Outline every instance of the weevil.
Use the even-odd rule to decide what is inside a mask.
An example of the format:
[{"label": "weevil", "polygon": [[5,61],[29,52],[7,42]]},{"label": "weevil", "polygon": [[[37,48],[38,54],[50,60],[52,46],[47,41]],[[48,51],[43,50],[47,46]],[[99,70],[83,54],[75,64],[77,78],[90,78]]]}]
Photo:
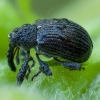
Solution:
[{"label": "weevil", "polygon": [[[48,64],[42,60],[40,59],[39,55],[43,55],[47,57],[51,57],[64,67],[71,70],[79,70],[84,69],[81,64],[82,63],[88,60],[92,52],[93,46],[92,40],[86,30],[81,26],[76,23],[65,18],[61,18],[63,19],[49,19],[37,20],[32,24],[25,24],[20,27],[16,28],[8,35],[9,39],[9,48],[7,53],[8,63],[9,66],[12,71],[16,71],[16,68],[14,62],[14,56],[16,59],[16,63],[18,64],[20,63],[19,56],[19,51],[21,47],[24,51],[26,55],[25,60],[18,73],[17,78],[17,84],[21,85],[25,77],[28,78],[30,72],[32,67],[35,65],[35,62],[33,58],[30,54],[30,49],[33,48],[34,48],[36,52],[36,56],[40,66],[39,65],[39,70],[32,78],[32,80],[40,74],[41,72],[48,76],[52,75],[52,72]],[[61,61],[60,62],[59,57],[64,59],[69,61]],[[33,63],[31,66],[27,63],[30,61],[34,62]]]}]

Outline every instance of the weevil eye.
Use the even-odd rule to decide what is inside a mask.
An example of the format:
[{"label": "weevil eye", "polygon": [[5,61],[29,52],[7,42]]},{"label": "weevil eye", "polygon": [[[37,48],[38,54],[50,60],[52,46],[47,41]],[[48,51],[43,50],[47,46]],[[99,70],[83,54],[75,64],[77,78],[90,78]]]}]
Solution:
[{"label": "weevil eye", "polygon": [[9,35],[8,33],[8,38],[10,43],[11,43],[12,33],[10,33]]},{"label": "weevil eye", "polygon": [[16,45],[16,44],[18,40],[18,38],[17,34],[11,33],[8,35],[10,43]]}]

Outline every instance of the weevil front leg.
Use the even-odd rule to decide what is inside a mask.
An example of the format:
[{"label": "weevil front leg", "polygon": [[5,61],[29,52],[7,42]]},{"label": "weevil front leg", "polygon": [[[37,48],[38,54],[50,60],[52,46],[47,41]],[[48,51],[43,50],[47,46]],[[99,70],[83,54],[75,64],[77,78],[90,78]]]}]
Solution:
[{"label": "weevil front leg", "polygon": [[41,72],[48,76],[52,75],[52,73],[48,65],[49,64],[47,64],[40,59],[38,54],[36,52],[36,56],[38,61],[40,65],[39,70],[32,78],[31,80],[33,80],[35,76],[36,78]]},{"label": "weevil front leg", "polygon": [[[26,55],[27,54],[23,51],[25,50],[21,50],[21,54],[20,55],[23,61],[25,59]],[[35,62],[32,56],[30,55],[29,61],[32,61],[32,65],[30,65],[30,68],[34,67],[35,63]]]},{"label": "weevil front leg", "polygon": [[18,74],[17,77],[17,85],[21,85],[23,81],[26,74],[28,68],[28,64],[30,56],[30,54],[29,50],[26,54],[26,58],[24,62],[24,63],[20,69]]},{"label": "weevil front leg", "polygon": [[32,56],[31,55],[29,61],[32,61],[32,64],[30,68],[33,68],[35,64],[35,62]]},{"label": "weevil front leg", "polygon": [[25,76],[26,79],[28,80],[29,75],[31,72],[30,66],[28,64],[27,71],[28,71],[26,75]]},{"label": "weevil front leg", "polygon": [[28,64],[28,71],[26,75],[25,76],[25,77],[27,80],[31,71],[31,68],[34,67],[35,63],[35,62],[32,56],[30,56],[29,61],[32,61],[32,65],[30,67]]},{"label": "weevil front leg", "polygon": [[36,76],[37,77],[41,72],[40,69],[31,79],[32,82]]},{"label": "weevil front leg", "polygon": [[81,69],[85,70],[86,69],[82,67],[81,64],[80,64],[73,62],[65,62],[61,61],[56,58],[54,58],[57,62],[66,68],[70,70],[81,70]]}]

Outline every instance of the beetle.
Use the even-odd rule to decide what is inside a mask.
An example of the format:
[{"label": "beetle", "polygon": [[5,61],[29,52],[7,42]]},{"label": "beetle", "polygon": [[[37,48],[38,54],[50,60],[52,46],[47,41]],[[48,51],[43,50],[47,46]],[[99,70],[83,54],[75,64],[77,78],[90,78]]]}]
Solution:
[{"label": "beetle", "polygon": [[[43,55],[47,57],[53,57],[54,59],[55,60],[64,67],[71,70],[79,70],[84,69],[81,64],[82,63],[88,60],[92,52],[93,46],[92,40],[86,30],[81,26],[76,23],[65,18],[59,19],[54,18],[50,19],[37,20],[32,24],[25,24],[20,27],[16,28],[8,35],[9,39],[9,48],[7,53],[8,63],[9,66],[12,71],[16,71],[16,68],[13,60],[16,55],[16,63],[18,64],[20,63],[19,56],[19,51],[21,47],[24,51],[26,55],[25,60],[19,71],[18,75],[17,76],[17,84],[20,85],[21,85],[25,77],[28,79],[29,73],[30,75],[31,67],[35,66],[35,62],[33,58],[30,54],[30,49],[33,48],[34,48],[36,52],[36,56],[40,66],[39,69],[38,73],[35,74],[32,78],[32,80],[40,74],[41,72],[48,76],[52,75],[52,72],[49,67],[47,63],[40,59],[39,55]],[[64,59],[69,61],[61,61],[60,62],[59,57]],[[31,66],[30,67],[28,63],[30,61],[32,61],[33,62]]]}]

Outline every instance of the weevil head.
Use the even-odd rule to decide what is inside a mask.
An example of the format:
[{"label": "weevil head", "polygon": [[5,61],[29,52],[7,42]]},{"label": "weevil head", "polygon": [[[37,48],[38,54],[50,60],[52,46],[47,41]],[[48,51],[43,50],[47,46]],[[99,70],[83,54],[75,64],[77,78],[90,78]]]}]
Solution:
[{"label": "weevil head", "polygon": [[26,50],[28,50],[36,45],[36,29],[35,25],[25,24],[24,25],[18,28],[16,28],[8,35],[10,43],[15,46],[20,47],[21,47]]},{"label": "weevil head", "polygon": [[16,28],[8,35],[9,39],[10,44],[9,42],[9,48],[7,53],[8,63],[8,64],[12,71],[16,71],[16,69],[13,59],[14,61],[14,58],[16,51],[15,49],[18,47],[22,47],[25,51],[28,51],[37,44],[36,41],[36,29],[35,25],[26,24],[18,28]]}]

